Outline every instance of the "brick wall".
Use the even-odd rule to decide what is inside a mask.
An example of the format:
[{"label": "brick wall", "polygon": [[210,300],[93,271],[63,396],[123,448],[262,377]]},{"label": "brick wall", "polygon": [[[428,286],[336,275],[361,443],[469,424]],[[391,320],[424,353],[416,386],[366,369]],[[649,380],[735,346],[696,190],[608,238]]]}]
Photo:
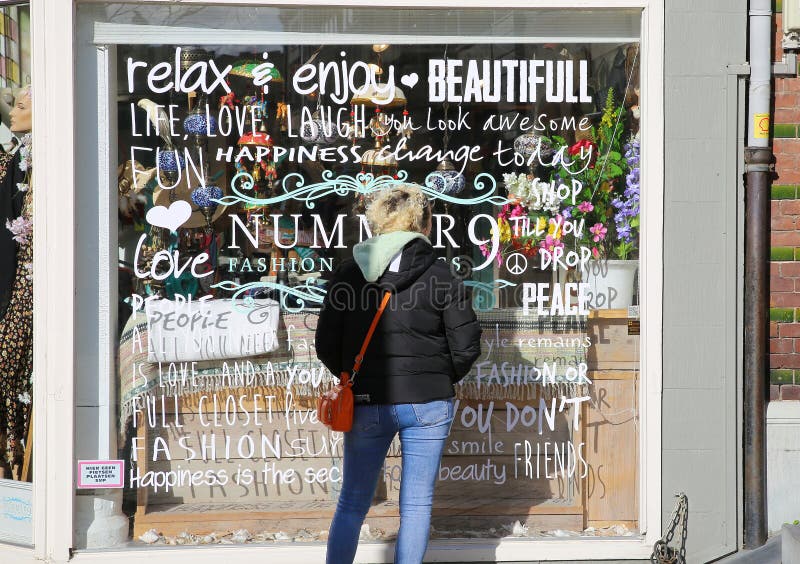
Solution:
[{"label": "brick wall", "polygon": [[[774,107],[773,148],[776,158],[777,179],[773,180],[771,210],[770,334],[770,399],[800,400],[800,78],[776,78],[774,82]],[[781,14],[777,11],[775,19],[775,59],[780,60],[782,56],[781,42],[782,30]],[[776,10],[781,8],[779,1]]]}]

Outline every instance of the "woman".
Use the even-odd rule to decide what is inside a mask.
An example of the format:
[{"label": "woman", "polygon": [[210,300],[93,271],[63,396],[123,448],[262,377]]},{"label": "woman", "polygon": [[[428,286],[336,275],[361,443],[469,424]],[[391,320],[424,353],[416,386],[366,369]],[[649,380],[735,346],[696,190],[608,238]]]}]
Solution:
[{"label": "woman", "polygon": [[[25,172],[19,168],[19,157],[13,151],[0,156],[0,318],[6,309],[14,284],[17,260],[18,243],[14,240],[14,235],[6,226],[6,222],[13,220],[21,215],[24,193],[18,190],[18,183],[24,182]],[[15,103],[9,114],[11,130],[16,134],[20,134],[30,131],[31,123],[31,101],[29,89],[23,89],[17,95]]]},{"label": "woman", "polygon": [[[0,279],[0,298],[5,305],[0,316],[0,442],[4,448],[0,448],[0,478],[25,479],[21,474],[24,453],[23,444],[27,432],[31,403],[32,349],[32,308],[33,304],[32,271],[33,252],[32,243],[32,190],[30,186],[31,147],[30,134],[25,134],[21,148],[13,155],[0,155],[0,229],[2,229],[0,261],[3,275]],[[32,125],[32,102],[30,88],[25,88],[17,95],[14,107],[10,113],[10,130],[19,135],[30,132]]]},{"label": "woman", "polygon": [[453,419],[453,384],[465,376],[480,353],[480,328],[463,283],[453,276],[446,262],[437,260],[428,237],[431,227],[431,209],[422,191],[415,185],[406,184],[379,192],[367,208],[366,215],[375,236],[353,247],[353,260],[343,261],[330,282],[316,332],[316,354],[334,375],[350,369],[385,290],[392,294],[367,350],[353,387],[356,405],[352,430],[344,435],[343,484],[328,540],[327,563],[334,564],[352,563],[356,550],[361,526],[369,508],[389,445],[399,432],[402,451],[400,506],[401,519],[395,552],[396,564],[422,563],[428,540],[433,492],[443,448]]}]

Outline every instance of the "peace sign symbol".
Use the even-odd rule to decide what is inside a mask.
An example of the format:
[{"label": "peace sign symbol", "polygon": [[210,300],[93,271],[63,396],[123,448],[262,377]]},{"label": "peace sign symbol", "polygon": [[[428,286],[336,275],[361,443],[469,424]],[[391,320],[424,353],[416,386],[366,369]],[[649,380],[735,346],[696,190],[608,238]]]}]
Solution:
[{"label": "peace sign symbol", "polygon": [[520,275],[527,269],[528,263],[527,258],[521,253],[516,252],[509,255],[506,259],[506,267],[509,272],[514,275]]}]

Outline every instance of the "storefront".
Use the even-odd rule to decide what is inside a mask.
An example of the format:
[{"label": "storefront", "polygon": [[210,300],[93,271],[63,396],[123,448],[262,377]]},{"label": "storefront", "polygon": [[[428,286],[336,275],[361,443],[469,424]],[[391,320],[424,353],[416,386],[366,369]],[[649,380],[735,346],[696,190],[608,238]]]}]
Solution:
[{"label": "storefront", "polygon": [[[434,205],[431,244],[470,290],[483,330],[482,357],[457,388],[457,414],[439,471],[429,556],[437,561],[647,559],[663,528],[662,407],[664,200],[664,8],[661,2],[592,2],[367,3],[151,2],[144,4],[97,2],[41,6],[44,28],[48,38],[34,34],[34,82],[49,94],[35,105],[37,149],[46,185],[60,188],[36,206],[36,335],[34,417],[36,457],[33,554],[78,561],[169,561],[267,558],[320,563],[341,480],[341,437],[316,420],[315,399],[333,380],[314,354],[315,321],[332,272],[371,231],[362,211],[371,194],[405,182],[418,183]],[[402,462],[398,444],[392,446],[363,532],[359,562],[391,561]],[[59,328],[74,327],[74,338],[55,339]]]}]

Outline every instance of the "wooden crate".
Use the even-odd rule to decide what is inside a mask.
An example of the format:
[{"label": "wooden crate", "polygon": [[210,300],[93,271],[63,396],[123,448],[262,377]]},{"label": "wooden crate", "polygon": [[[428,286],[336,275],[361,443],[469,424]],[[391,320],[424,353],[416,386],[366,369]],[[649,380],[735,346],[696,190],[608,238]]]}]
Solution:
[{"label": "wooden crate", "polygon": [[639,443],[639,335],[628,335],[627,311],[623,310],[594,311],[588,323],[588,331],[593,343],[588,360],[590,370],[592,405],[585,405],[583,428],[589,471],[584,487],[586,498],[586,526],[605,527],[614,524],[622,524],[634,531],[638,531]]},{"label": "wooden crate", "polygon": [[[505,483],[498,485],[492,481],[442,480],[437,485],[432,520],[436,530],[502,528],[520,520],[533,530],[574,529],[621,524],[636,530],[638,505],[638,337],[627,335],[626,311],[606,311],[592,314],[587,327],[593,343],[589,356],[592,404],[583,404],[581,429],[570,431],[567,422],[561,420],[554,431],[540,435],[534,430],[505,431],[505,401],[495,401],[491,424],[493,440],[504,442],[503,453],[488,452],[487,438],[478,438],[457,419],[446,446],[440,470],[445,475],[455,467],[481,466],[488,459],[506,468]],[[134,525],[135,537],[152,528],[170,536],[186,531],[198,534],[246,528],[252,532],[294,531],[303,528],[326,530],[335,509],[339,484],[282,484],[263,481],[249,485],[178,487],[167,493],[140,487]],[[154,428],[138,426],[137,437],[144,450],[137,463],[139,472],[170,469],[210,469],[234,474],[241,468],[256,472],[269,462],[274,470],[285,471],[294,466],[303,469],[338,471],[341,467],[341,436],[312,421],[298,422],[305,436],[314,438],[306,447],[321,455],[311,458],[256,460],[236,454],[226,461],[206,462],[174,456],[181,452],[181,440],[198,450],[202,434],[214,432],[218,455],[228,441],[235,446],[248,435],[260,451],[262,431],[269,438],[266,452],[274,454],[274,430],[268,427],[264,410],[260,409],[262,426],[255,425],[253,397],[244,390],[230,390],[235,395],[244,395],[233,426],[221,421],[222,427],[203,427],[197,410],[203,394],[207,405],[215,399],[223,406],[229,392],[197,394],[179,399],[177,422],[171,402],[165,402],[165,425]],[[532,442],[563,443],[571,439],[576,444],[583,442],[588,471],[586,478],[528,478],[523,475],[512,445],[527,441]],[[392,446],[367,522],[393,535],[398,525],[399,474],[402,465],[397,442]],[[151,460],[157,443],[173,452],[172,460]],[[292,404],[305,409],[313,407],[313,398],[294,397]],[[279,414],[286,406],[286,397],[276,393],[273,407]],[[489,401],[461,400],[461,407],[489,406]],[[280,438],[283,444],[291,444],[292,435]],[[509,402],[521,408],[526,402],[517,400]],[[453,441],[461,447],[456,454]]]}]

